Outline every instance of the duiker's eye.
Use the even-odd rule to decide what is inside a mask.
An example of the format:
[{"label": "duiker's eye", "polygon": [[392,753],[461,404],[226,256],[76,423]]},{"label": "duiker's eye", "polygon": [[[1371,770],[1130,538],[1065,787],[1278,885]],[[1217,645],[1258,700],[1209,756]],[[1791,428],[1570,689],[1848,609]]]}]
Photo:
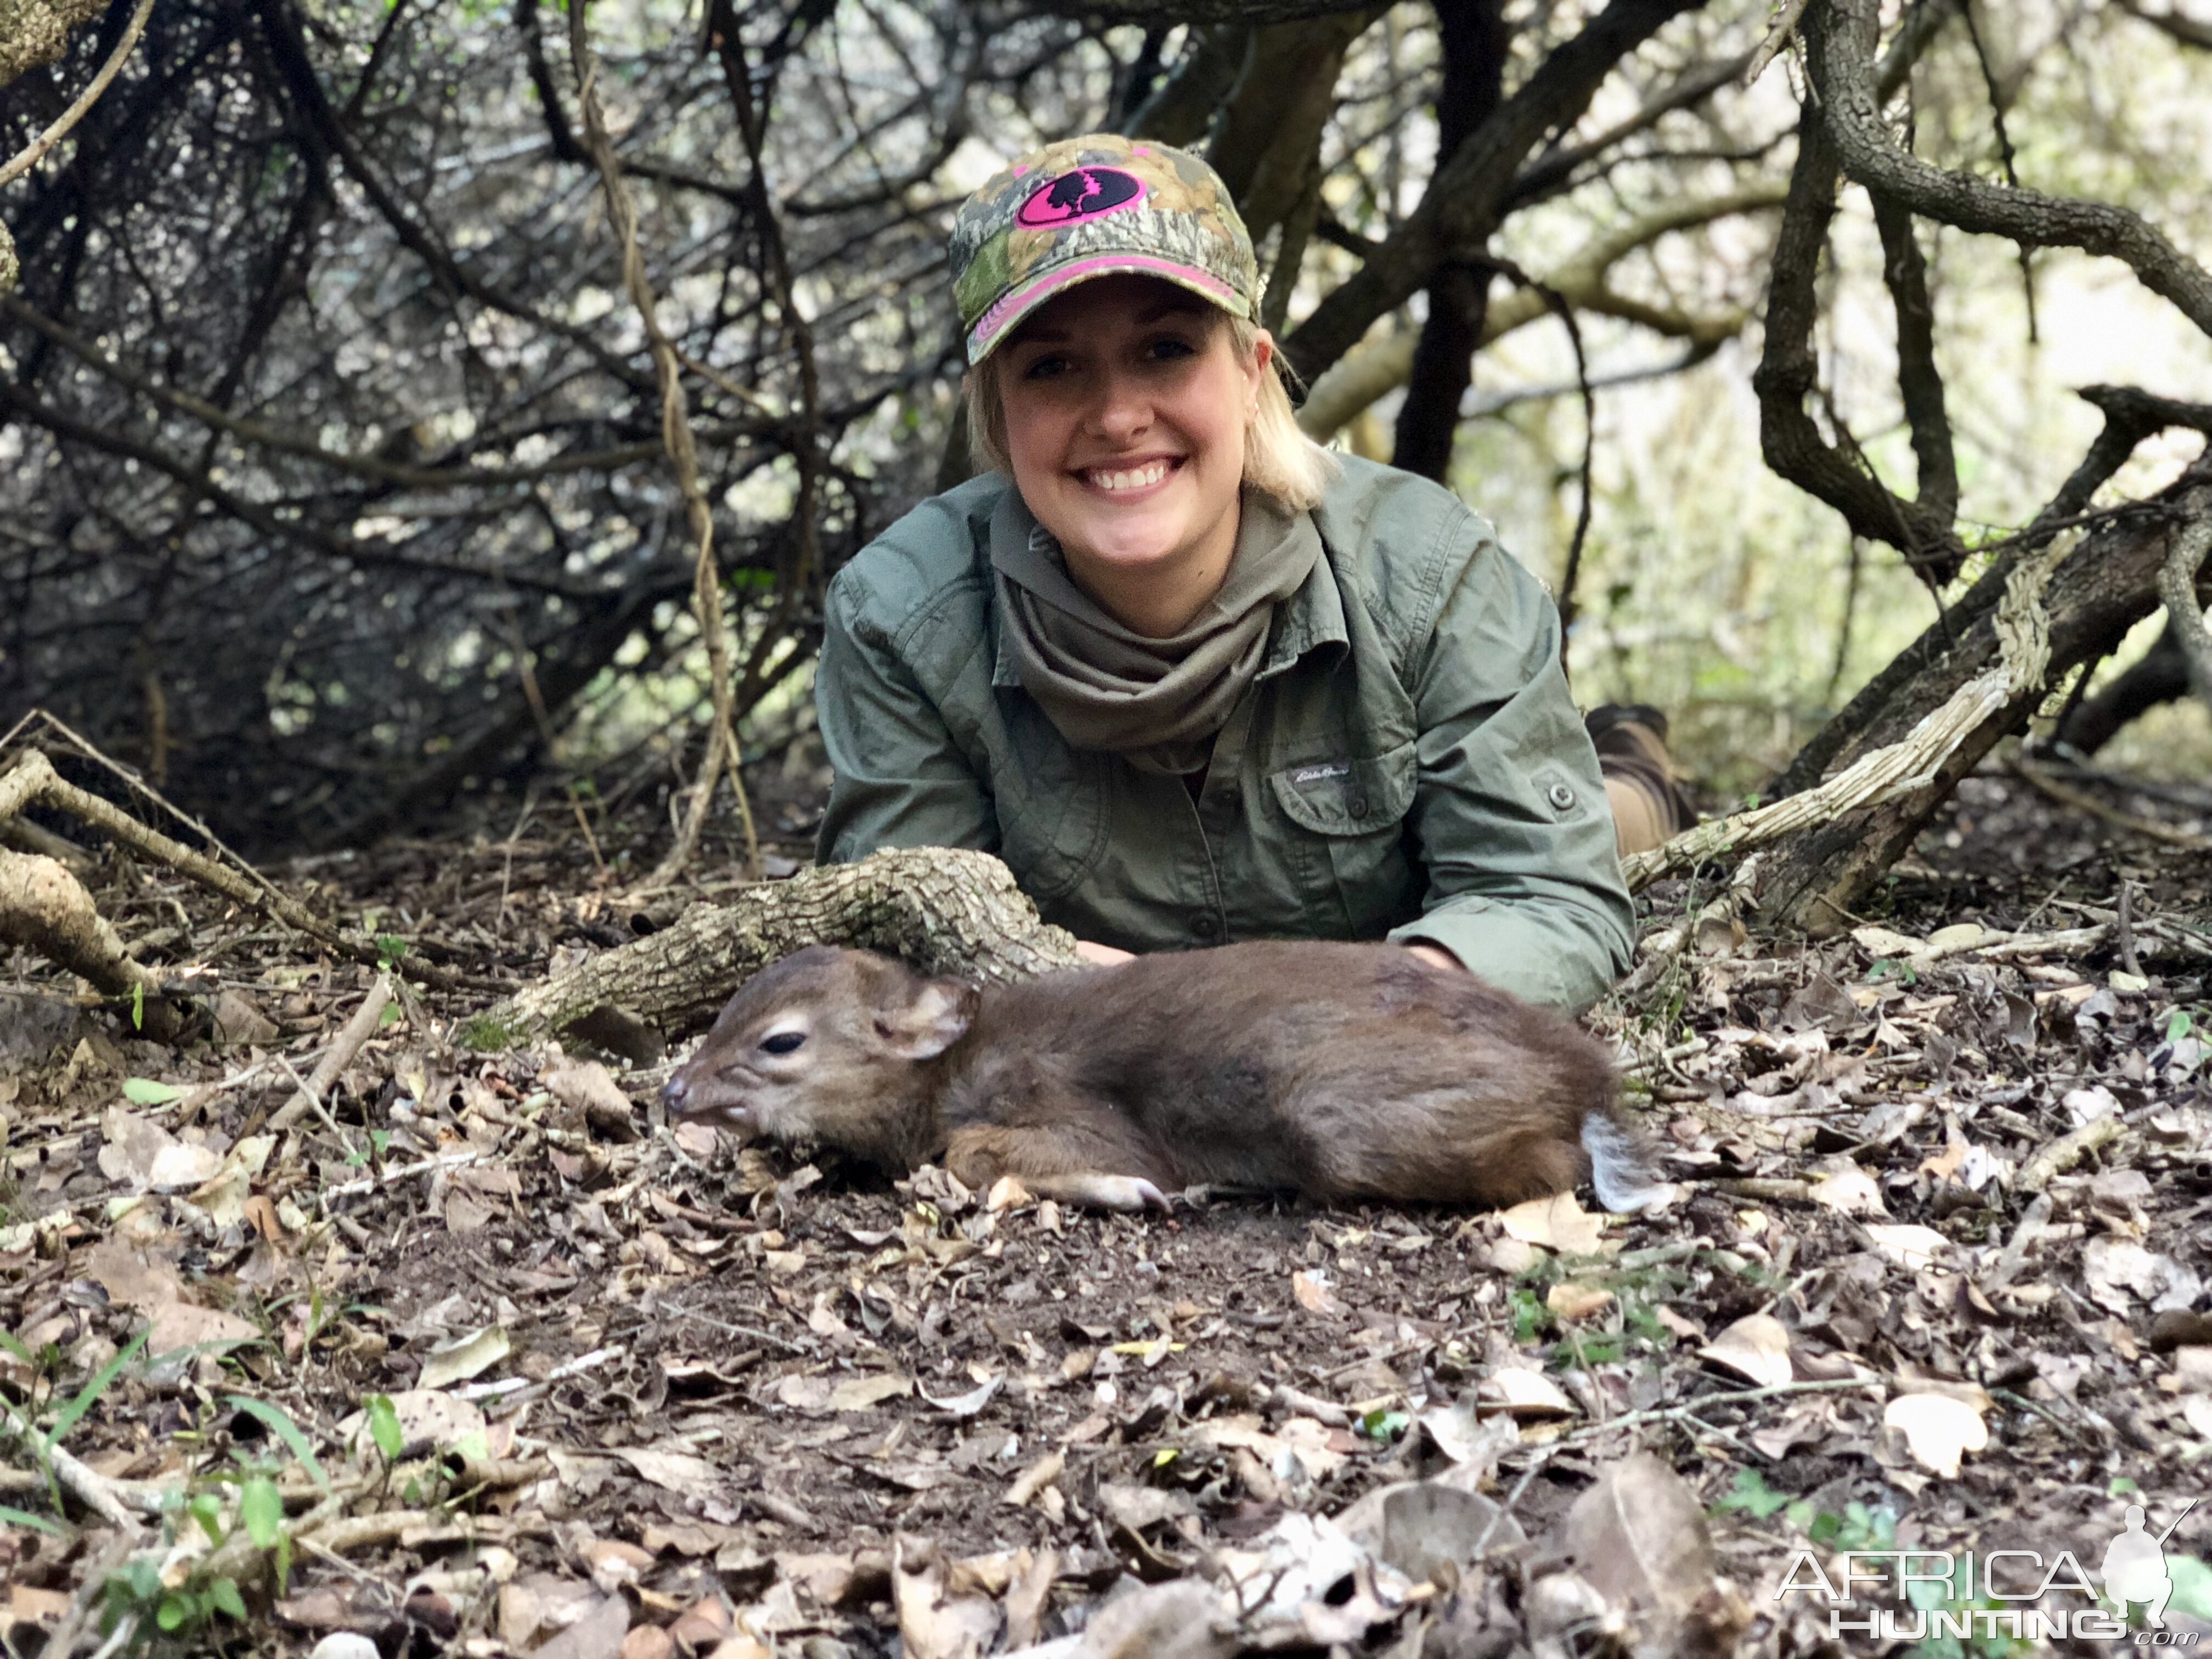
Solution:
[{"label": "duiker's eye", "polygon": [[775,1054],[787,1054],[798,1049],[805,1041],[805,1033],[787,1031],[774,1034],[765,1038],[759,1046],[765,1052]]}]

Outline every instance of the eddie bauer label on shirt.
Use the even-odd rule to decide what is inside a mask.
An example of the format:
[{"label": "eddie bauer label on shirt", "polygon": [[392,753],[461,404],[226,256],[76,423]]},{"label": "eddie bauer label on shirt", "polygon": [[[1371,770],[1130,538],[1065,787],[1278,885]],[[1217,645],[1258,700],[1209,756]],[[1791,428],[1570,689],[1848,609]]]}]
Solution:
[{"label": "eddie bauer label on shirt", "polygon": [[1340,761],[1302,768],[1292,774],[1291,782],[1299,785],[1348,775],[1352,769],[1349,761]]}]

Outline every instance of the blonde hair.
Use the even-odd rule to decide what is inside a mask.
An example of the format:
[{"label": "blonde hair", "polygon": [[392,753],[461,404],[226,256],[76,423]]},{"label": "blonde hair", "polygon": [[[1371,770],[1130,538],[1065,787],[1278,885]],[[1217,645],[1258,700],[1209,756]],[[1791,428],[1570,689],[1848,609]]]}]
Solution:
[{"label": "blonde hair", "polygon": [[[1246,422],[1243,482],[1272,497],[1291,511],[1305,511],[1320,504],[1327,487],[1341,471],[1336,458],[1298,428],[1285,380],[1293,374],[1278,350],[1257,391],[1255,408]],[[971,452],[980,462],[1011,476],[1012,469],[1006,450],[1004,404],[999,381],[1000,356],[995,353],[969,370],[963,388]],[[1238,360],[1249,364],[1256,349],[1260,330],[1253,322],[1224,314]]]}]

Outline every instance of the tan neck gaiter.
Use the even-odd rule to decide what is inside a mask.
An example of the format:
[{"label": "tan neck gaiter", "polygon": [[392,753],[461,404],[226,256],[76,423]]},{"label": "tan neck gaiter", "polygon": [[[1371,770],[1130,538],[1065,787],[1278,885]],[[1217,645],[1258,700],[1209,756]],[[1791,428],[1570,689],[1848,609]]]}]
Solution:
[{"label": "tan neck gaiter", "polygon": [[1322,554],[1321,540],[1309,513],[1287,514],[1266,495],[1245,491],[1232,562],[1220,589],[1182,631],[1169,638],[1152,639],[1129,630],[1083,592],[1068,574],[1060,544],[1036,520],[1016,489],[1009,488],[994,512],[989,542],[1000,617],[1024,687],[1073,748],[1117,752],[1144,771],[1183,776],[1206,765],[1212,743],[1263,659],[1275,605],[1298,591]]}]

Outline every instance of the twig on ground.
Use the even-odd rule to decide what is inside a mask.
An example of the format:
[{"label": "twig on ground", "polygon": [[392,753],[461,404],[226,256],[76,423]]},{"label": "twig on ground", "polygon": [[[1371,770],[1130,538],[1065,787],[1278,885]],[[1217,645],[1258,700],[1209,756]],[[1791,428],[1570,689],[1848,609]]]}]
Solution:
[{"label": "twig on ground", "polygon": [[59,1444],[48,1444],[31,1422],[4,1401],[0,1401],[0,1425],[48,1463],[58,1485],[103,1520],[127,1534],[136,1534],[140,1524],[113,1482],[91,1469]]},{"label": "twig on ground", "polygon": [[2117,1113],[2095,1119],[2046,1146],[2023,1164],[2014,1182],[2015,1190],[2033,1194],[2041,1193],[2053,1179],[2074,1167],[2090,1153],[2119,1138],[2124,1126]]},{"label": "twig on ground", "polygon": [[[125,845],[280,924],[305,933],[352,959],[381,968],[388,953],[373,939],[349,936],[284,894],[250,866],[234,868],[156,831],[115,804],[62,779],[43,751],[32,748],[0,777],[0,819],[11,818],[26,807],[41,801],[104,830]],[[411,950],[393,964],[406,976],[445,990],[472,988],[470,981],[434,966]]]},{"label": "twig on ground", "polygon": [[357,1009],[305,1083],[293,1076],[301,1091],[269,1119],[268,1128],[274,1133],[290,1128],[311,1107],[321,1111],[323,1099],[370,1036],[379,1030],[384,1012],[392,1000],[392,988],[389,977],[380,973]]},{"label": "twig on ground", "polygon": [[2141,965],[2135,947],[2131,914],[2130,884],[2124,875],[2118,882],[2114,926],[2115,944],[2123,969],[2130,975],[2142,978]]}]

